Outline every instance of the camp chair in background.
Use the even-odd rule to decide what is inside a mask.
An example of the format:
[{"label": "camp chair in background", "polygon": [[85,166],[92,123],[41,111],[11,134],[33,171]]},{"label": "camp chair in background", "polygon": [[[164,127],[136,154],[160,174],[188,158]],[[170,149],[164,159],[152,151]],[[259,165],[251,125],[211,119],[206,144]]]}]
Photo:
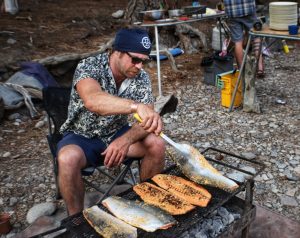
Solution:
[{"label": "camp chair in background", "polygon": [[[56,187],[56,198],[59,199],[61,198],[58,182],[58,162],[56,156],[57,143],[61,140],[62,134],[58,131],[67,118],[68,108],[70,98],[71,88],[55,87],[47,87],[43,89],[43,104],[48,116],[49,132],[47,138],[49,146],[53,159],[53,164]],[[120,168],[119,174],[115,177],[111,175],[104,171],[103,166],[95,167],[88,167],[82,170],[82,174],[84,182],[89,186],[104,194],[99,201],[100,202],[105,198],[116,184],[122,182],[129,171],[132,182],[131,181],[131,185],[135,185],[137,183],[134,175],[132,171],[131,166],[134,161],[138,161],[138,166],[140,167],[140,158],[126,157],[123,163]],[[84,177],[92,175],[95,169],[109,178],[112,182],[108,188],[105,191],[94,183],[89,181]],[[101,184],[101,181],[98,182]]]}]

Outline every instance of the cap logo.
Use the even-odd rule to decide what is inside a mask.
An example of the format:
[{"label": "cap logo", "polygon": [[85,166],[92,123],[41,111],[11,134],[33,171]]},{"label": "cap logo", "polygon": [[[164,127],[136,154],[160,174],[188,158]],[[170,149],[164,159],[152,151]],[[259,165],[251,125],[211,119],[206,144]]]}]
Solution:
[{"label": "cap logo", "polygon": [[141,42],[144,48],[149,49],[151,47],[151,43],[149,37],[145,36],[146,37],[143,37]]}]

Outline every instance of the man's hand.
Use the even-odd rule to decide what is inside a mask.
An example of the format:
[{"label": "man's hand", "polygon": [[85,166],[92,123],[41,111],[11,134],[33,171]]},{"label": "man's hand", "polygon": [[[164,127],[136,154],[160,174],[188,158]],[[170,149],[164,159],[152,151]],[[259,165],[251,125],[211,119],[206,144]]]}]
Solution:
[{"label": "man's hand", "polygon": [[124,136],[121,136],[113,141],[102,154],[104,157],[105,155],[104,164],[105,166],[109,168],[117,166],[119,166],[123,161],[128,152],[129,148],[129,147],[131,144],[130,139]]},{"label": "man's hand", "polygon": [[138,103],[137,109],[136,111],[142,120],[142,121],[140,124],[141,127],[145,130],[150,133],[154,132],[157,136],[158,135],[161,133],[163,125],[160,115],[156,112],[154,110],[152,107],[141,103],[139,105]]}]

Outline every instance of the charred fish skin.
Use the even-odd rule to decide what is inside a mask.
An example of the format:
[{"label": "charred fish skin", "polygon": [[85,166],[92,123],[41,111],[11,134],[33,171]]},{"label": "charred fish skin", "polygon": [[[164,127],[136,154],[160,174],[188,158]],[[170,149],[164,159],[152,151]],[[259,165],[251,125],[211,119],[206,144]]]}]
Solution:
[{"label": "charred fish skin", "polygon": [[85,218],[88,222],[95,230],[100,235],[105,238],[137,238],[137,229],[122,221],[102,210],[96,205],[94,207],[88,208],[83,211],[83,214]]},{"label": "charred fish skin", "polygon": [[184,144],[185,149],[191,151],[185,155],[188,155],[183,157],[178,158],[174,158],[176,163],[182,171],[184,175],[193,181],[200,184],[209,185],[231,192],[238,188],[238,186],[235,182],[228,178],[224,176],[209,163],[200,152],[189,145]]},{"label": "charred fish skin", "polygon": [[143,202],[127,200],[120,197],[115,196],[111,196],[103,200],[102,204],[107,207],[110,212],[120,219],[131,225],[142,229],[148,232],[153,232],[158,229],[166,229],[177,223],[175,219],[170,215],[158,208],[148,205]]}]

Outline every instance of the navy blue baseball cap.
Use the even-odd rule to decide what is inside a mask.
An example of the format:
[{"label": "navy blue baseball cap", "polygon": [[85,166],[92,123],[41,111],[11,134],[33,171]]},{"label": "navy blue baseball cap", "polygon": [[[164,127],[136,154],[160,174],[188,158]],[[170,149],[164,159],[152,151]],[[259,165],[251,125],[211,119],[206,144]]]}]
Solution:
[{"label": "navy blue baseball cap", "polygon": [[130,52],[143,54],[148,55],[150,54],[152,45],[148,34],[144,29],[138,28],[133,28],[131,29],[122,29],[117,32],[113,45],[113,50],[115,50],[123,52]]}]

